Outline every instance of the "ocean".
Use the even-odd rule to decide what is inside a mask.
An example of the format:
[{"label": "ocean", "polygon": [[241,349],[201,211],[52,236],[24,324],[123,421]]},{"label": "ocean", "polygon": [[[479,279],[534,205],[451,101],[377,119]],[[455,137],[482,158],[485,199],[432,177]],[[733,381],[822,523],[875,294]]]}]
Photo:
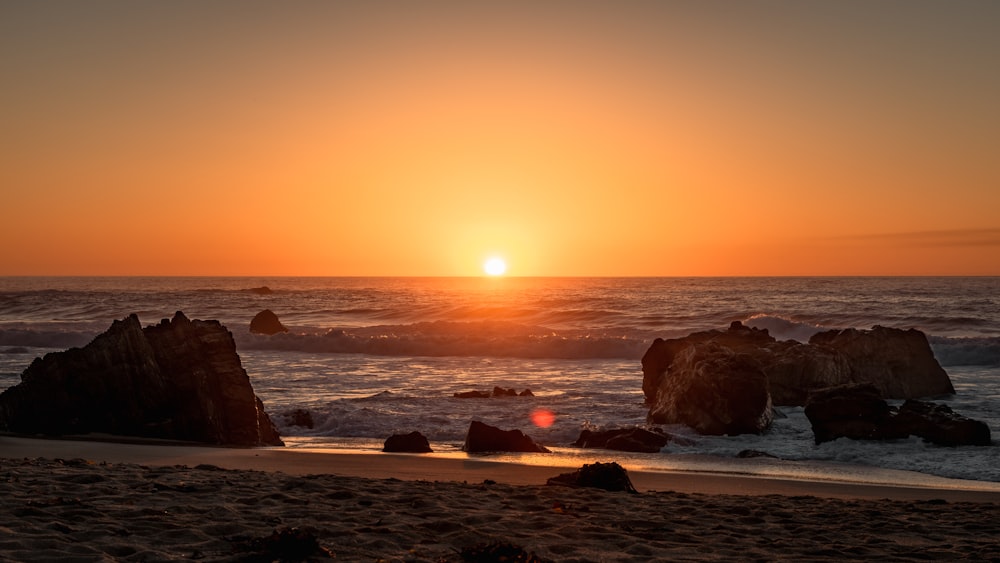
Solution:
[{"label": "ocean", "polygon": [[[594,461],[618,461],[627,467],[654,470],[729,472],[782,477],[943,486],[1000,487],[1000,277],[799,278],[436,278],[0,277],[0,390],[12,386],[35,357],[87,343],[117,320],[135,312],[145,326],[182,311],[191,319],[219,319],[232,333],[253,386],[290,447],[343,450],[375,454],[390,434],[416,430],[428,437],[438,456],[466,456],[459,450],[472,419],[508,429],[517,427],[554,451],[550,455],[507,454],[490,457],[501,461],[576,466]],[[960,414],[987,422],[994,434],[994,447],[948,447],[929,445],[916,438],[886,442],[835,441],[816,446],[802,408],[781,408],[772,430],[764,435],[706,437],[683,427],[665,427],[666,431],[690,438],[692,445],[671,444],[658,454],[628,454],[570,447],[582,429],[645,424],[640,358],[655,337],[672,338],[707,329],[725,329],[733,321],[768,330],[776,338],[806,341],[813,332],[834,328],[885,326],[922,329],[958,393],[941,399]],[[249,321],[264,308],[274,311],[291,332],[272,336],[249,334]],[[453,393],[491,388],[530,389],[534,396],[458,400]],[[306,409],[315,421],[312,429],[292,425],[283,413]],[[555,414],[551,426],[534,425],[532,414],[543,410]],[[764,451],[778,458],[740,459],[735,455],[745,449]]]}]

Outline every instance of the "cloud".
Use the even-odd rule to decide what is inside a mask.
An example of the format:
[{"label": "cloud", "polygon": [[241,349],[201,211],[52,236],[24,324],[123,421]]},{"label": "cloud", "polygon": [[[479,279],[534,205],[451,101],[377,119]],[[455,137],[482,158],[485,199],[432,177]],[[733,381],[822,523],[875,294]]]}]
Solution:
[{"label": "cloud", "polygon": [[1000,246],[1000,227],[990,229],[967,229],[905,232],[861,235],[856,235],[837,237],[833,240],[860,242],[870,244],[883,244],[891,246],[922,247],[981,247]]}]

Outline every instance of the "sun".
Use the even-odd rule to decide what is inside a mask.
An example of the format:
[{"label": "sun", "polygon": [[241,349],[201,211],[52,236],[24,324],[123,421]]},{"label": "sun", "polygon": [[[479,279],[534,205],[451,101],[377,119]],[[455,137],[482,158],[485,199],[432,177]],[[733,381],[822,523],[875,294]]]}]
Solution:
[{"label": "sun", "polygon": [[499,276],[505,274],[507,267],[506,263],[502,258],[496,257],[491,257],[483,265],[483,269],[486,274],[490,276]]}]

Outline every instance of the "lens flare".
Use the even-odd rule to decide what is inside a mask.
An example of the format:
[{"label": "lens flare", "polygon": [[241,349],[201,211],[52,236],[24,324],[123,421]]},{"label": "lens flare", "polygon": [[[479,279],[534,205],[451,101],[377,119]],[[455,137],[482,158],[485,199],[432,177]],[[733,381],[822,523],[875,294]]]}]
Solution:
[{"label": "lens flare", "polygon": [[538,427],[543,428],[548,428],[555,422],[556,414],[547,409],[537,409],[531,413],[531,417],[532,423]]}]

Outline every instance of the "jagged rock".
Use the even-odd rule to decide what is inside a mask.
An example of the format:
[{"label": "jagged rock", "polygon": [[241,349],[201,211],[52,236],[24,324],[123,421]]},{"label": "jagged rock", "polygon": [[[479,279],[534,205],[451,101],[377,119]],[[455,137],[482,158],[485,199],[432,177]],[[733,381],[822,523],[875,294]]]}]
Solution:
[{"label": "jagged rock", "polygon": [[652,430],[636,427],[596,431],[586,429],[582,430],[580,436],[572,445],[584,448],[601,448],[620,451],[652,453],[657,453],[670,442],[673,437],[656,427]]},{"label": "jagged rock", "polygon": [[655,404],[650,409],[648,419],[653,424],[685,424],[701,434],[718,435],[732,435],[748,433],[762,433],[769,428],[773,420],[773,411],[767,377],[756,360],[750,354],[738,353],[714,341],[690,345],[677,353],[669,367],[668,378],[662,380]]},{"label": "jagged rock", "polygon": [[913,400],[907,400],[899,409],[894,421],[896,426],[909,434],[919,436],[929,442],[946,446],[957,446],[964,445],[987,446],[991,445],[991,433],[987,423],[968,418],[953,412],[949,406]]},{"label": "jagged rock", "polygon": [[925,335],[916,329],[903,330],[877,326],[869,331],[853,329],[835,330],[818,333],[809,340],[812,346],[824,346],[842,353],[850,364],[852,381],[872,383],[886,399],[907,399],[955,394],[955,390],[949,377],[935,358]]},{"label": "jagged rock", "polygon": [[296,426],[310,429],[314,428],[315,423],[311,413],[307,410],[303,409],[293,409],[295,410],[285,412],[280,415],[283,419],[285,424],[289,426]]},{"label": "jagged rock", "polygon": [[383,452],[412,453],[428,453],[433,451],[426,437],[419,432],[415,431],[407,434],[396,434],[389,437],[384,443]]},{"label": "jagged rock", "polygon": [[518,394],[519,397],[534,397],[534,395],[530,389],[526,389],[519,393]]},{"label": "jagged rock", "polygon": [[898,439],[914,435],[933,443],[950,446],[965,445],[991,446],[991,437],[989,428],[985,423],[956,414],[948,406],[908,399],[899,410],[889,406],[875,386],[870,384],[849,384],[819,391],[810,397],[804,412],[811,423],[816,444],[843,437],[862,440],[877,440]]},{"label": "jagged rock", "polygon": [[472,390],[472,391],[461,392],[457,392],[453,394],[453,398],[460,398],[464,399],[471,398],[490,398],[491,396],[490,392]]},{"label": "jagged rock", "polygon": [[136,314],[115,322],[108,330],[83,347],[48,354],[35,360],[21,375],[22,382],[0,394],[0,429],[17,433],[55,435],[98,433],[245,446],[282,445],[278,433],[253,390],[236,350],[232,334],[217,321],[191,321],[179,311],[173,318],[143,329]]},{"label": "jagged rock", "polygon": [[713,343],[726,350],[753,358],[767,377],[767,386],[773,405],[802,406],[812,391],[849,383],[872,383],[885,398],[906,399],[955,393],[950,380],[933,356],[925,335],[919,331],[876,327],[871,330],[836,330],[818,333],[807,344],[791,341],[777,341],[765,330],[746,327],[736,321],[725,331],[702,331],[677,339],[655,339],[643,358],[643,391],[647,402],[654,408],[663,389],[673,385],[670,381],[676,359],[684,351],[693,345]]},{"label": "jagged rock", "polygon": [[592,464],[586,464],[574,472],[561,474],[547,480],[547,485],[554,485],[576,487],[586,487],[597,488],[609,491],[623,491],[631,493],[637,493],[625,469],[615,462],[605,463],[598,463]]},{"label": "jagged rock", "polygon": [[526,452],[549,453],[548,449],[536,443],[529,437],[525,435],[519,430],[504,430],[476,421],[472,420],[462,450],[471,453],[500,452]]},{"label": "jagged rock", "polygon": [[253,317],[250,324],[249,331],[256,334],[272,335],[289,331],[280,321],[275,313],[268,309],[265,309]]}]

